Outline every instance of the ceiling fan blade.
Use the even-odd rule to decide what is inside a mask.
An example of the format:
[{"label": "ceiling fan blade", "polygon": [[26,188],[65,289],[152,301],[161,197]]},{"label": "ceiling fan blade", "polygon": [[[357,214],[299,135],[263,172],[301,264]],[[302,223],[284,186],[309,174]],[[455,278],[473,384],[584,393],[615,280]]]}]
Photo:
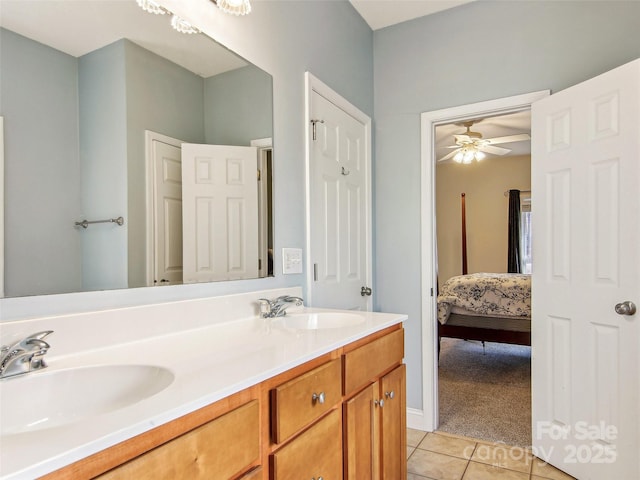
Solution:
[{"label": "ceiling fan blade", "polygon": [[505,148],[489,145],[479,145],[478,148],[479,150],[490,154],[497,155],[504,155],[510,152],[512,150]]},{"label": "ceiling fan blade", "polygon": [[451,152],[445,156],[439,159],[438,162],[441,162],[449,159],[455,156],[458,151],[462,149],[458,148],[457,149]]},{"label": "ceiling fan blade", "polygon": [[504,143],[508,143],[515,142],[530,140],[530,135],[525,133],[523,134],[519,134],[507,136],[497,137],[483,140],[488,144],[492,145]]}]

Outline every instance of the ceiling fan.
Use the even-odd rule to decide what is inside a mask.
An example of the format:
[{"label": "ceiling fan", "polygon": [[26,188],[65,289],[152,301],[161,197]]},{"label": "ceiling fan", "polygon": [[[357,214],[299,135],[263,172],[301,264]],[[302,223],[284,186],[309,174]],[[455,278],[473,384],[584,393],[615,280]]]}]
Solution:
[{"label": "ceiling fan", "polygon": [[502,147],[497,147],[496,144],[500,144],[530,140],[530,135],[525,133],[499,137],[488,139],[484,139],[481,133],[470,130],[475,121],[468,121],[461,124],[467,129],[463,134],[454,135],[455,140],[455,144],[446,148],[456,149],[451,152],[439,160],[439,162],[447,160],[451,158],[458,163],[470,164],[474,159],[478,161],[485,158],[486,154],[501,155],[505,155],[512,150]]}]

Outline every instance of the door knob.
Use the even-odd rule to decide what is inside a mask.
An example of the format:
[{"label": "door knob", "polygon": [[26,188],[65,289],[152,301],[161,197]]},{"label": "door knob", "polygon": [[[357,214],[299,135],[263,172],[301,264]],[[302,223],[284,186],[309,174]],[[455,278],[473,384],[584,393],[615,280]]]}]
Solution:
[{"label": "door knob", "polygon": [[637,312],[636,306],[633,302],[629,301],[624,301],[626,302],[619,303],[615,305],[615,310],[617,314],[622,315],[633,315]]},{"label": "door knob", "polygon": [[372,293],[372,289],[369,287],[365,287],[364,285],[361,289],[361,296],[371,296]]}]

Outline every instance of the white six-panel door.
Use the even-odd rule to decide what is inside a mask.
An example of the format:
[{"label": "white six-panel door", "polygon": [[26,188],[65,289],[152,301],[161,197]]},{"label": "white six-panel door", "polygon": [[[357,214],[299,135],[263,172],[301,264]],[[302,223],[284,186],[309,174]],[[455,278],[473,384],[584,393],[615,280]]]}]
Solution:
[{"label": "white six-panel door", "polygon": [[370,179],[368,155],[369,151],[367,128],[363,123],[317,92],[312,90],[310,102],[311,132],[309,163],[310,197],[310,252],[312,267],[311,301],[314,306],[366,310],[370,309],[370,296],[361,294],[362,287],[370,287],[369,217]]},{"label": "white six-panel door", "polygon": [[579,479],[607,479],[630,480],[640,478],[640,372],[640,315],[616,314],[615,305],[628,301],[640,304],[640,171],[640,64],[638,60],[534,103],[532,107],[532,188],[534,268],[533,274],[532,375],[533,444],[538,455]]},{"label": "white six-panel door", "polygon": [[258,245],[257,148],[252,147],[190,144],[184,143],[182,147],[183,251],[183,282],[187,283],[254,278],[258,278]]},{"label": "white six-panel door", "polygon": [[153,211],[154,220],[153,225],[153,248],[154,252],[153,285],[182,284],[183,253],[182,234],[182,185],[181,152],[180,147],[155,139],[151,143],[153,163],[154,192]]}]

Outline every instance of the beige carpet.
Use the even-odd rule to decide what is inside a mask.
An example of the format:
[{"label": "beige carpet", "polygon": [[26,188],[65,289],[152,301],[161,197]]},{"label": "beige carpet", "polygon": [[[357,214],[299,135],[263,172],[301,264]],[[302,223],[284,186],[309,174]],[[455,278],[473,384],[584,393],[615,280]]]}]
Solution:
[{"label": "beige carpet", "polygon": [[493,343],[486,342],[484,352],[481,342],[442,338],[439,371],[440,431],[491,441],[501,441],[509,445],[526,446],[531,445],[531,360],[530,347]]}]

